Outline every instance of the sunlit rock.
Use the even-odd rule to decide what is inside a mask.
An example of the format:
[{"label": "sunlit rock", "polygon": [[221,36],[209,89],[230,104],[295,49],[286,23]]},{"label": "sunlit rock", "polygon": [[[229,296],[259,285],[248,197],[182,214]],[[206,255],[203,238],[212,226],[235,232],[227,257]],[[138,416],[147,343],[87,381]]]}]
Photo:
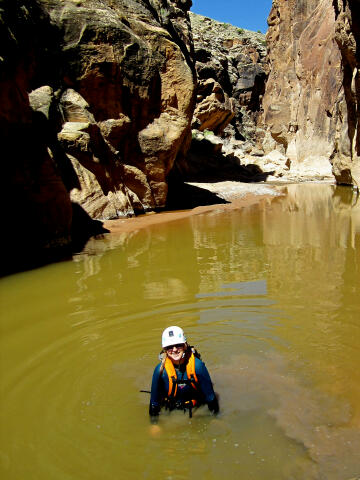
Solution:
[{"label": "sunlit rock", "polygon": [[[324,173],[329,170],[324,164],[328,163],[338,183],[359,184],[359,149],[358,110],[359,84],[357,67],[359,62],[358,45],[360,40],[358,27],[359,7],[355,2],[333,2],[329,0],[316,1],[310,0],[303,2],[275,0],[269,16],[267,39],[269,54],[270,72],[263,101],[265,123],[278,148],[289,158],[294,174],[310,178],[312,165],[314,178],[318,178],[319,170]],[[270,149],[271,145],[267,144],[265,148]]]},{"label": "sunlit rock", "polygon": [[[194,90],[195,85],[189,49],[191,45],[187,22],[187,6],[181,2],[152,2],[152,8],[143,1],[77,3],[69,2],[49,2],[42,0],[54,23],[64,32],[62,55],[66,62],[64,79],[69,88],[60,96],[65,122],[91,122],[86,135],[81,134],[72,143],[69,138],[69,124],[64,124],[59,138],[66,152],[71,154],[73,163],[78,161],[77,170],[88,169],[96,178],[99,190],[86,192],[86,183],[81,185],[81,196],[75,193],[71,196],[82,204],[82,197],[89,199],[83,205],[93,218],[108,218],[110,210],[115,216],[164,207],[167,193],[166,177],[178,153],[186,150],[189,140]],[[90,197],[98,198],[102,197],[103,212],[97,201],[91,206]],[[124,208],[114,207],[110,199],[119,199]],[[84,172],[80,179],[87,177],[90,173]],[[183,27],[174,26],[178,20]],[[133,178],[131,172],[137,172]]]},{"label": "sunlit rock", "polygon": [[255,133],[261,109],[261,100],[264,90],[267,68],[265,61],[266,51],[265,38],[263,34],[249,31],[237,26],[219,22],[203,16],[191,13],[190,16],[193,33],[196,65],[196,69],[199,81],[197,103],[193,121],[195,128],[212,130],[217,134],[238,140],[248,138],[255,142]]},{"label": "sunlit rock", "polygon": [[221,134],[226,127],[231,121],[235,114],[235,105],[234,100],[230,98],[223,90],[220,84],[213,79],[208,79],[199,82],[197,92],[197,103],[194,114],[193,127],[197,127],[200,131],[209,130],[217,134]]}]

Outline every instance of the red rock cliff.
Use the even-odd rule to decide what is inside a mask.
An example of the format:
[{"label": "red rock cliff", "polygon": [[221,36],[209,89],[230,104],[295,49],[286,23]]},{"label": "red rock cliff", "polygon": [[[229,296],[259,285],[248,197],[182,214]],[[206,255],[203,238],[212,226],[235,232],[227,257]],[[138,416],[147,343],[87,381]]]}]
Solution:
[{"label": "red rock cliff", "polygon": [[62,2],[41,1],[55,25],[63,32],[62,57],[65,61],[62,76],[63,83],[59,101],[65,119],[59,137],[65,151],[69,154],[81,185],[81,189],[72,193],[72,199],[81,204],[93,218],[112,218],[164,207],[167,195],[167,176],[177,156],[186,150],[190,137],[190,123],[193,110],[195,79],[190,53],[191,40],[187,10],[192,2],[181,0],[172,1],[162,0],[121,0]]},{"label": "red rock cliff", "polygon": [[103,219],[114,218],[164,207],[167,194],[167,176],[176,158],[185,154],[191,140],[191,121],[194,108],[195,71],[192,59],[192,42],[188,12],[192,0],[0,0],[0,136],[3,155],[2,188],[2,205],[5,211],[5,231],[10,235],[2,237],[4,251],[18,252],[27,260],[36,252],[63,248],[72,244],[74,231],[82,233],[84,224],[78,226],[71,201],[76,203],[75,213],[82,212],[81,218]]},{"label": "red rock cliff", "polygon": [[[359,55],[360,42],[359,29],[360,10],[358,1],[352,0],[304,0],[300,2],[295,0],[275,0],[268,20],[269,26],[267,37],[269,52],[270,73],[263,102],[265,123],[277,145],[277,149],[282,150],[290,160],[292,168],[326,168],[330,163],[337,181],[341,183],[360,185],[360,158],[359,106],[360,102]],[[269,150],[274,145],[267,145]]]}]

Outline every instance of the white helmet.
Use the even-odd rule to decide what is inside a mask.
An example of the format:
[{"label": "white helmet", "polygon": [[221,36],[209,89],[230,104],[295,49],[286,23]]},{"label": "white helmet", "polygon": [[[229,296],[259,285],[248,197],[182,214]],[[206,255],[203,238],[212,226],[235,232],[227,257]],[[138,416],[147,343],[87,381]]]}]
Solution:
[{"label": "white helmet", "polygon": [[180,327],[176,326],[170,326],[163,331],[162,336],[162,348],[164,348],[173,345],[182,343],[186,343],[186,338],[183,331]]}]

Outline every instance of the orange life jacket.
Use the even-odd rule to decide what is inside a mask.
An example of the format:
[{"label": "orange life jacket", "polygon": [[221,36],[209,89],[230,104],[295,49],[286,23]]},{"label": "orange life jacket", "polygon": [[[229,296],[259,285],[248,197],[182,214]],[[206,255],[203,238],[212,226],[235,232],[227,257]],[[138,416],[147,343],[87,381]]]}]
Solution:
[{"label": "orange life jacket", "polygon": [[[167,357],[165,361],[165,369],[167,373],[169,382],[168,399],[174,399],[176,396],[178,387],[176,370],[171,360]],[[198,381],[195,370],[195,357],[193,352],[188,360],[186,365],[186,369],[188,380],[192,383],[190,383],[195,392],[198,390]],[[195,399],[191,400],[192,406],[195,407],[197,403]]]}]

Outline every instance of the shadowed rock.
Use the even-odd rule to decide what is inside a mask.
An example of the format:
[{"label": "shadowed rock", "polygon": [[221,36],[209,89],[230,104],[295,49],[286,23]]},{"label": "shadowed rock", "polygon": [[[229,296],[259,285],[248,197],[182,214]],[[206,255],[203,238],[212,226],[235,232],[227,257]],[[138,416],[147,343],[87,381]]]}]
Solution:
[{"label": "shadowed rock", "polygon": [[0,135],[3,154],[2,203],[8,217],[6,228],[16,239],[3,238],[4,250],[21,252],[22,262],[27,259],[55,249],[71,251],[72,233],[78,231],[73,215],[72,202],[78,203],[93,219],[115,218],[164,207],[167,194],[167,176],[176,158],[184,155],[191,141],[190,126],[194,103],[195,80],[188,12],[191,2],[181,0],[58,0],[0,0],[1,69],[0,74]]}]

